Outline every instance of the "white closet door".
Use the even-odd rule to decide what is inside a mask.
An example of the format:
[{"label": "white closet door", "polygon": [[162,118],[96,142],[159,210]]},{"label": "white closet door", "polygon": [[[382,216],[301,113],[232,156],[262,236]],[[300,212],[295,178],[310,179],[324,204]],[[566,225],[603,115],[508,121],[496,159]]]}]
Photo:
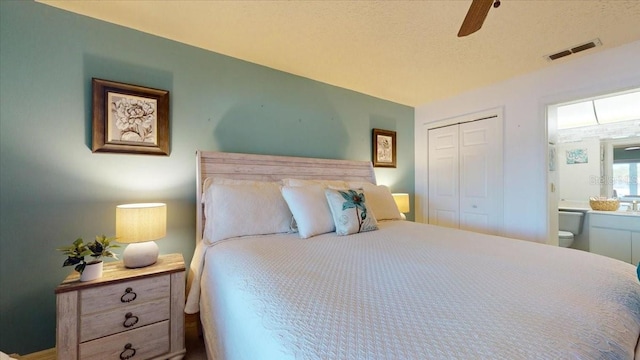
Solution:
[{"label": "white closet door", "polygon": [[457,228],[459,227],[459,138],[458,125],[453,125],[436,129],[431,129],[428,131],[429,157],[429,180],[428,184],[429,190],[429,223],[442,226]]},{"label": "white closet door", "polygon": [[466,122],[428,130],[428,191],[429,195],[428,210],[428,219],[431,224],[491,234],[501,234],[503,213],[502,201],[503,197],[502,150],[502,123],[500,118],[493,117],[480,120]]},{"label": "white closet door", "polygon": [[501,227],[502,211],[502,134],[500,122],[495,118],[481,120],[459,124],[460,188],[460,229],[493,234],[498,234]]}]

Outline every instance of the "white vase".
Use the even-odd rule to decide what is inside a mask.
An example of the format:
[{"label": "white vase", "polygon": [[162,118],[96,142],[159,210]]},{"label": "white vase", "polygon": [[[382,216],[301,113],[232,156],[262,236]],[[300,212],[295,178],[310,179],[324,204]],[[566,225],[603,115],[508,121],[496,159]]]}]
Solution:
[{"label": "white vase", "polygon": [[97,279],[102,277],[103,269],[103,261],[92,263],[88,263],[85,267],[80,277],[80,281],[89,281]]}]

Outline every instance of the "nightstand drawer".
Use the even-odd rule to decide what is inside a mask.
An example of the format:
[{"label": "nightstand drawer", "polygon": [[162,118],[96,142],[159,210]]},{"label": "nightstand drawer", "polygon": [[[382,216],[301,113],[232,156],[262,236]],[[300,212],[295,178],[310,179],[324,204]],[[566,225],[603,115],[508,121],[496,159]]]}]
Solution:
[{"label": "nightstand drawer", "polygon": [[84,342],[117,333],[141,327],[150,324],[169,319],[170,315],[170,299],[166,297],[165,298],[136,305],[129,305],[109,311],[82,316],[80,320],[80,325],[81,329],[80,336],[80,342]]},{"label": "nightstand drawer", "polygon": [[148,301],[165,297],[170,293],[170,275],[163,275],[130,281],[94,288],[87,289],[81,291],[81,315],[83,315],[106,311],[128,305],[140,304]]},{"label": "nightstand drawer", "polygon": [[84,360],[117,360],[122,359],[143,360],[167,353],[169,350],[169,320],[99,339],[80,344],[80,350],[79,359]]}]

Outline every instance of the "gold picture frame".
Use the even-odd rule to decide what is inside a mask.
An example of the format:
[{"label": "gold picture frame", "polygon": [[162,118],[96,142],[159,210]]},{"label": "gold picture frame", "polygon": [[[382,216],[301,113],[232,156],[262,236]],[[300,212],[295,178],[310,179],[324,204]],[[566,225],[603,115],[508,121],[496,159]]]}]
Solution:
[{"label": "gold picture frame", "polygon": [[169,156],[169,91],[93,78],[92,83],[92,103],[93,131],[92,152],[99,152],[123,153],[157,155]]},{"label": "gold picture frame", "polygon": [[373,167],[387,167],[396,168],[397,161],[396,146],[396,132],[394,131],[378,129],[373,129],[373,137],[372,141],[373,145]]}]

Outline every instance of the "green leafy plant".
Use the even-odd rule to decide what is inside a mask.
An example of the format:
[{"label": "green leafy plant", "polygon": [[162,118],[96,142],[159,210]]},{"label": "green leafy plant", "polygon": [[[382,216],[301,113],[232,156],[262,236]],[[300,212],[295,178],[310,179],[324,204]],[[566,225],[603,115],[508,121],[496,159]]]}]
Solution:
[{"label": "green leafy plant", "polygon": [[[111,257],[117,259],[117,255],[109,249],[120,247],[121,246],[112,243],[116,238],[108,238],[104,235],[100,236],[96,236],[94,241],[85,244],[83,239],[79,238],[74,241],[71,246],[59,248],[56,250],[63,252],[67,257],[62,266],[75,266],[75,270],[80,273],[83,272],[87,264],[98,262],[103,257]],[[87,262],[84,258],[88,256],[94,259]]]}]

